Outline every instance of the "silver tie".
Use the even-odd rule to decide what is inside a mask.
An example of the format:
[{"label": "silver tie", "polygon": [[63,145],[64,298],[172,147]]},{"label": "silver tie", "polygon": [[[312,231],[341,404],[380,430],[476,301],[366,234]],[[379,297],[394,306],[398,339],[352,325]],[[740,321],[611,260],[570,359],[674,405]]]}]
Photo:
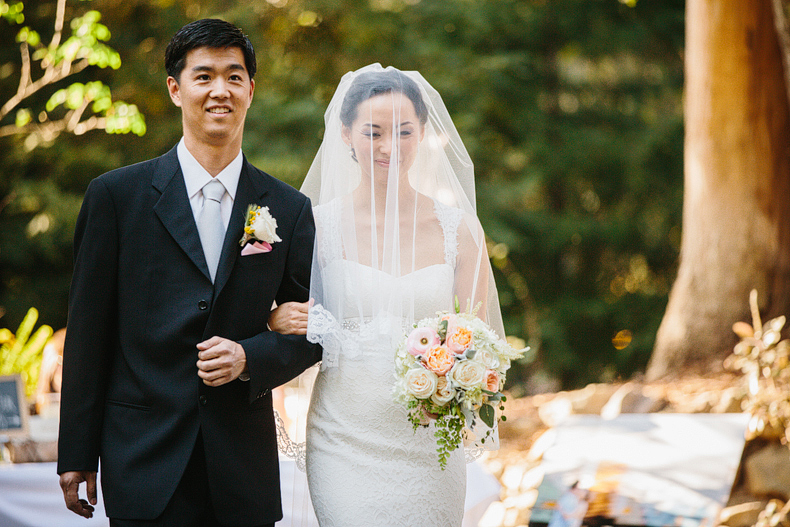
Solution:
[{"label": "silver tie", "polygon": [[204,203],[197,223],[200,239],[208,266],[212,283],[214,281],[225,235],[225,228],[221,213],[221,201],[226,189],[220,181],[213,179],[203,187]]}]

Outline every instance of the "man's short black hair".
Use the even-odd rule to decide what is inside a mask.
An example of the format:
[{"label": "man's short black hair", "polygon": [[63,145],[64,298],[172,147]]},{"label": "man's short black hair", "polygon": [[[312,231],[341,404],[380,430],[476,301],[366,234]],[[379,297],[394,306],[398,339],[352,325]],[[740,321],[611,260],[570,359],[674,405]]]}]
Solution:
[{"label": "man's short black hair", "polygon": [[186,56],[190,50],[202,47],[217,48],[223,48],[236,47],[240,48],[244,56],[246,68],[251,80],[253,79],[257,69],[255,52],[249,39],[240,28],[220,19],[203,19],[189,23],[182,27],[173,37],[167,47],[165,54],[165,66],[168,75],[180,82],[180,75],[186,65]]}]

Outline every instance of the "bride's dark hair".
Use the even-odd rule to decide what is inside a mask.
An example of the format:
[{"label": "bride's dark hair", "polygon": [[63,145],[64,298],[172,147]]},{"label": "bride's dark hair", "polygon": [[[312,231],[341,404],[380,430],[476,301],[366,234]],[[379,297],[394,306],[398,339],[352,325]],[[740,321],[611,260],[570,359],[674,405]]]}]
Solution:
[{"label": "bride's dark hair", "polygon": [[350,127],[357,116],[358,106],[363,102],[375,96],[392,92],[404,94],[411,100],[421,124],[426,124],[428,117],[428,110],[416,82],[400,71],[395,69],[390,69],[380,72],[370,72],[362,73],[354,79],[341,105],[340,116],[341,123],[346,127]]}]

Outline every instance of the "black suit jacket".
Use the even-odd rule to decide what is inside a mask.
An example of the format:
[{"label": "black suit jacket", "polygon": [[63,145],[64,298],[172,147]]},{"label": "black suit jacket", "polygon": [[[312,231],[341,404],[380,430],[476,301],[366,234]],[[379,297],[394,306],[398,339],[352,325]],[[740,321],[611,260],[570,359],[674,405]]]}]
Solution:
[{"label": "black suit jacket", "polygon": [[[320,347],[308,343],[304,337],[285,336],[266,330],[272,302],[307,301],[314,228],[310,200],[291,187],[255,168],[245,158],[215,282],[211,282],[175,148],[163,156],[104,174],[90,183],[75,228],[75,260],[64,354],[58,472],[96,469],[101,458],[101,480],[108,517],[152,520],[163,511],[183,473],[200,430],[202,434],[214,508],[222,522],[256,524],[278,521],[282,517],[275,427],[272,410],[271,389],[291,379],[320,359]],[[240,342],[246,352],[250,381],[237,380],[216,388],[207,387],[197,375],[197,343],[214,335]],[[240,242],[248,204],[267,206],[278,224],[277,234],[282,238],[269,253],[241,256]]]}]

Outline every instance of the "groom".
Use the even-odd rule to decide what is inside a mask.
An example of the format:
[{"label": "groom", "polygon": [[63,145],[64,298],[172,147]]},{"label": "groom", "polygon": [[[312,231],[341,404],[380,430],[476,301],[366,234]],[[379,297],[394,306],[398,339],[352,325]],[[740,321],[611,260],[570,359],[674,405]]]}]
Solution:
[{"label": "groom", "polygon": [[[307,301],[314,231],[310,201],[300,193],[252,166],[241,153],[243,126],[254,93],[255,55],[249,39],[236,27],[223,21],[206,19],[185,25],[172,39],[166,51],[167,85],[172,102],[182,110],[183,139],[164,156],[107,173],[90,182],[75,231],[75,261],[64,355],[58,471],[67,507],[83,517],[92,517],[99,460],[105,507],[112,526],[270,526],[282,518],[276,437],[270,389],[288,381],[320,359],[320,349],[302,338],[266,331],[272,302]],[[269,207],[259,220],[277,231],[255,230],[250,241],[244,230],[249,205]],[[88,500],[79,498],[79,484],[86,483]]]}]

